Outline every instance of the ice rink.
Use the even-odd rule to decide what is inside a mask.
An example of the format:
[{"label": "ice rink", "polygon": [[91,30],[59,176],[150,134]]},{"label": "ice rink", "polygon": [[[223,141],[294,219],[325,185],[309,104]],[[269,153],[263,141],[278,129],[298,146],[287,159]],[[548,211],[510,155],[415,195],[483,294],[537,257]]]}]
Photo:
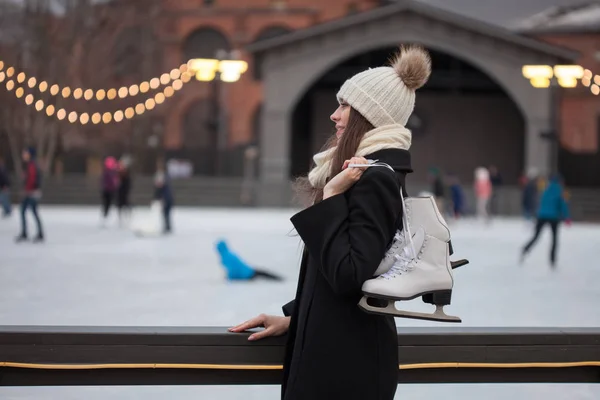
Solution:
[{"label": "ice rink", "polygon": [[[294,210],[176,209],[174,213],[174,234],[168,237],[138,238],[129,229],[119,228],[114,217],[107,228],[99,228],[99,209],[42,207],[41,212],[48,240],[42,245],[27,243],[16,245],[13,240],[18,232],[18,208],[10,219],[0,221],[0,325],[229,326],[262,312],[281,314],[281,305],[290,300],[295,292],[301,247],[289,221]],[[489,327],[493,326],[600,327],[600,263],[598,259],[600,244],[600,225],[580,224],[561,228],[557,270],[550,270],[548,261],[550,231],[545,231],[525,263],[519,266],[519,250],[532,233],[532,227],[521,220],[496,220],[489,227],[470,219],[451,224],[455,258],[468,258],[471,264],[456,271],[452,304],[446,311],[463,319],[463,326]],[[0,388],[0,400],[89,400],[172,399],[268,400],[279,398],[279,386],[264,387],[175,387],[47,388]],[[501,400],[539,399],[550,400],[600,399],[600,385],[401,385],[396,398],[415,400],[436,398]],[[236,253],[249,262],[285,276],[285,283],[227,283],[213,247],[218,238],[225,238]],[[398,326],[441,326],[441,323],[403,319],[396,319]],[[428,307],[419,300],[407,304],[404,308],[429,312]],[[135,212],[136,221],[145,216],[145,210]]]}]

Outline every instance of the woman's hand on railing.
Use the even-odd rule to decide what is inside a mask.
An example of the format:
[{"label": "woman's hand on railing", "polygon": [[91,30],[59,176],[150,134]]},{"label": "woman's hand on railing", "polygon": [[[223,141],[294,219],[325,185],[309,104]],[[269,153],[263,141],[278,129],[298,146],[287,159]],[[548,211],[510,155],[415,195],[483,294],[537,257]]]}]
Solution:
[{"label": "woman's hand on railing", "polygon": [[259,327],[264,327],[264,330],[253,334],[247,340],[253,341],[272,336],[280,336],[286,334],[289,328],[290,322],[290,317],[285,317],[262,314],[232,328],[228,331],[238,333],[251,329]]}]

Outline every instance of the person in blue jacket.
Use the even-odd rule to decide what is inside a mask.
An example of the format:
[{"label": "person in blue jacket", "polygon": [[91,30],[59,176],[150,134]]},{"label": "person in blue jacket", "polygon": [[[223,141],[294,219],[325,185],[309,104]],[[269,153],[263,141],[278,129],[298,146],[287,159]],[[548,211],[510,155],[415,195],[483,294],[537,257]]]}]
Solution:
[{"label": "person in blue jacket", "polygon": [[281,281],[282,278],[271,273],[253,268],[245,262],[238,256],[230,250],[228,244],[223,240],[219,240],[216,244],[216,248],[221,258],[221,262],[227,273],[227,279],[232,281],[237,280],[243,281],[252,280],[259,277],[265,278],[269,280]]},{"label": "person in blue jacket", "polygon": [[537,219],[534,236],[522,250],[521,262],[531,249],[538,239],[542,229],[546,224],[550,225],[552,232],[552,243],[550,257],[552,267],[554,267],[556,262],[557,241],[558,229],[560,222],[564,221],[569,225],[571,221],[569,208],[567,203],[564,198],[563,187],[558,176],[552,176],[549,181],[547,188],[542,193],[539,206],[537,213]]}]

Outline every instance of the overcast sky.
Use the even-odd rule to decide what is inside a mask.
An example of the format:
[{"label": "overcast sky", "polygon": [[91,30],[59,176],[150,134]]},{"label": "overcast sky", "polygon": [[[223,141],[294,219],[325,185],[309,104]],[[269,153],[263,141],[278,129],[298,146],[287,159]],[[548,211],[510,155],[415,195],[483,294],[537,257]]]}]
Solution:
[{"label": "overcast sky", "polygon": [[420,1],[461,14],[488,22],[505,26],[509,26],[521,20],[555,5],[570,5],[581,4],[583,0],[418,0]]}]

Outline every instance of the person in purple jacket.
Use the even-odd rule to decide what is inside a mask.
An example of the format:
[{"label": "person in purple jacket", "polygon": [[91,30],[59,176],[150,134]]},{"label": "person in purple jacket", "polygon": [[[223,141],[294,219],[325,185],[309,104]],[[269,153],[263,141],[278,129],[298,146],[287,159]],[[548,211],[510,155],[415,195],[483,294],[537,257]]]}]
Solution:
[{"label": "person in purple jacket", "polygon": [[119,185],[119,179],[117,167],[118,165],[116,159],[113,157],[107,157],[104,163],[104,167],[101,179],[102,209],[103,220],[101,225],[105,226],[112,203],[116,195]]}]

